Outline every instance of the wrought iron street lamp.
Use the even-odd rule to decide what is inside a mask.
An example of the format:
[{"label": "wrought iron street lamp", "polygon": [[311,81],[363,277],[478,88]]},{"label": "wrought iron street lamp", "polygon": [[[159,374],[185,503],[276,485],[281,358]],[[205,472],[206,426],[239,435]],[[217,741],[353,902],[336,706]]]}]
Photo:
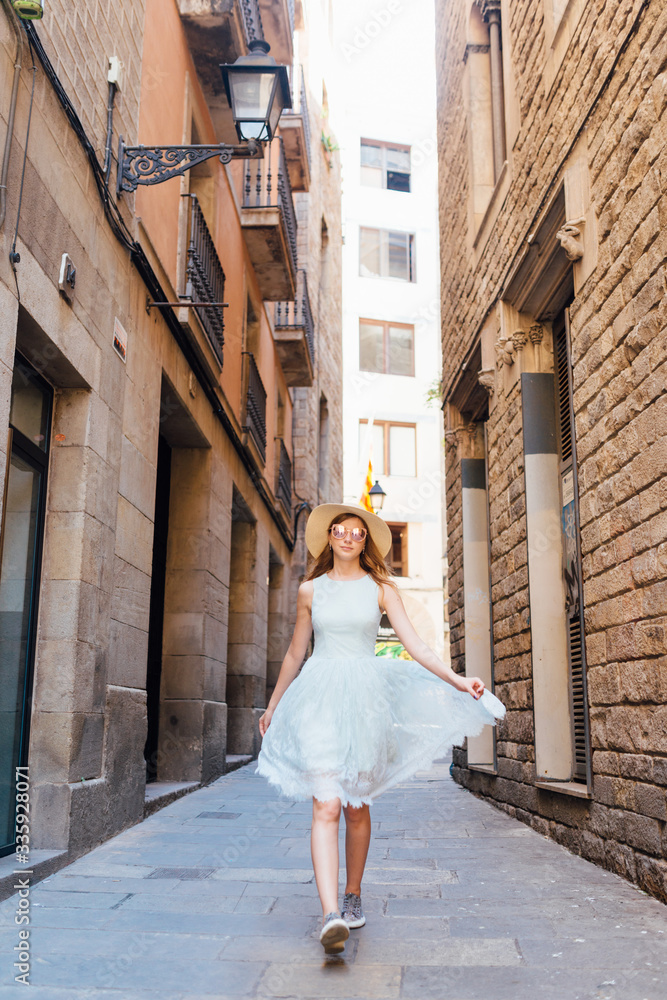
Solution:
[{"label": "wrought iron street lamp", "polygon": [[213,157],[218,157],[221,163],[228,163],[234,158],[260,158],[264,155],[261,143],[272,140],[282,110],[291,107],[291,97],[286,67],[277,64],[269,52],[270,46],[264,40],[252,40],[248,55],[241,56],[232,64],[221,64],[220,67],[240,145],[221,144],[209,146],[203,145],[175,146],[126,146],[120,136],[118,159],[117,193],[134,191],[138,185],[153,185],[183,174],[192,167]]},{"label": "wrought iron street lamp", "polygon": [[291,97],[286,67],[278,65],[273,57],[269,55],[270,45],[262,40],[252,40],[249,54],[238,58],[234,64],[221,66],[227,97],[240,142],[259,141],[270,141],[273,137],[283,108],[291,108]]},{"label": "wrought iron street lamp", "polygon": [[374,511],[378,511],[382,509],[386,494],[376,479],[374,486],[369,491],[369,498]]}]

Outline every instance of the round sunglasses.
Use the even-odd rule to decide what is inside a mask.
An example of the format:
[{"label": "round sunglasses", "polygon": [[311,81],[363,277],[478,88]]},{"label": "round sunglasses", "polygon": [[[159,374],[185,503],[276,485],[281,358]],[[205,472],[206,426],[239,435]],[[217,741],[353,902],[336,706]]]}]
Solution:
[{"label": "round sunglasses", "polygon": [[361,542],[367,537],[367,530],[362,527],[345,528],[342,524],[336,524],[330,527],[331,536],[337,540],[342,540],[348,537],[348,534],[354,542]]}]

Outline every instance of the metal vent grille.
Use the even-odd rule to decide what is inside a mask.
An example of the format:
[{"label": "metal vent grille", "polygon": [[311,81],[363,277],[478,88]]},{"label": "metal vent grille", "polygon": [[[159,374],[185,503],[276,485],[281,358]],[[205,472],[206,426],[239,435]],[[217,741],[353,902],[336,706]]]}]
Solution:
[{"label": "metal vent grille", "polygon": [[242,814],[230,812],[224,812],[204,811],[195,817],[199,818],[221,820],[231,820],[236,819]]},{"label": "metal vent grille", "polygon": [[209,878],[215,870],[214,868],[170,868],[165,867],[158,868],[145,877],[149,879],[169,879],[192,880],[201,880]]},{"label": "metal vent grille", "polygon": [[574,775],[585,779],[586,775],[587,753],[585,715],[582,634],[579,616],[569,621],[569,644],[573,717],[574,739]]},{"label": "metal vent grille", "polygon": [[556,354],[559,422],[560,426],[561,461],[565,463],[572,458],[572,441],[569,382],[568,373],[567,340],[564,328],[557,333],[556,340]]}]

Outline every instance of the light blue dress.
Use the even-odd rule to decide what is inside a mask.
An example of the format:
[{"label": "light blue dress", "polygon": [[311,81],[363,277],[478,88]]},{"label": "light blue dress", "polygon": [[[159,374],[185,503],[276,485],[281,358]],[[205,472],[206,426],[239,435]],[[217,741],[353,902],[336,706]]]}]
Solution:
[{"label": "light blue dress", "polygon": [[381,614],[378,604],[378,586],[369,574],[355,581],[335,581],[324,575],[313,580],[312,618],[315,638],[314,652],[278,702],[258,756],[257,772],[290,799],[302,800],[313,796],[320,800],[340,798],[342,805],[360,806],[429,765],[466,736],[478,735],[486,724],[492,724],[506,713],[503,704],[487,691],[479,701],[466,692],[459,692],[416,662],[375,656],[375,643]]}]

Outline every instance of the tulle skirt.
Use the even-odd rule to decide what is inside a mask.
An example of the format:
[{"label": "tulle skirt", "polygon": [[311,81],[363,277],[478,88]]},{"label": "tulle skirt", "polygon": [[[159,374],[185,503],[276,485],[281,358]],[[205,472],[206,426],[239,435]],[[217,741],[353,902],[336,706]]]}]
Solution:
[{"label": "tulle skirt", "polygon": [[414,661],[368,656],[356,658],[327,658],[313,654],[281,698],[262,743],[256,771],[287,797],[298,801],[313,797],[323,801],[339,797],[342,805],[361,806],[430,764],[467,736],[477,736],[486,724],[493,724],[506,713],[502,703],[487,691],[479,701],[466,692],[459,692]]}]

